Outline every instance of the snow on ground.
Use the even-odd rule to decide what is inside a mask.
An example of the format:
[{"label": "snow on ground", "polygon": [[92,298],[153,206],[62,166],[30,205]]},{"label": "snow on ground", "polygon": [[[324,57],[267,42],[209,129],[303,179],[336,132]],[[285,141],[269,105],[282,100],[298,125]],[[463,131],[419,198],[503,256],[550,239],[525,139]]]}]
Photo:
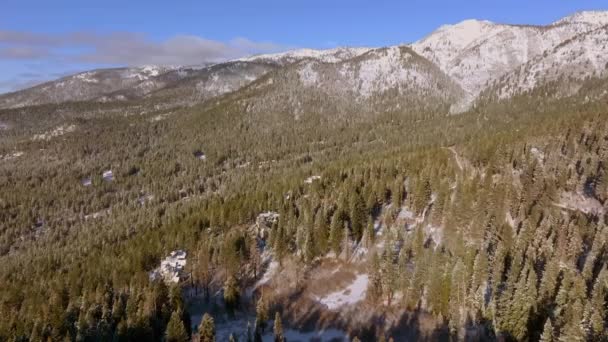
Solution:
[{"label": "snow on ground", "polygon": [[577,210],[587,214],[591,214],[600,215],[604,213],[604,210],[600,202],[594,198],[586,197],[582,194],[567,192],[563,192],[559,203],[555,203],[555,205],[561,208],[571,210]]},{"label": "snow on ground", "polygon": [[147,195],[143,194],[138,197],[137,201],[140,205],[144,205],[145,203],[150,201],[154,199],[154,196],[152,195]]},{"label": "snow on ground", "polygon": [[184,271],[186,264],[186,252],[182,250],[177,250],[171,252],[169,256],[162,260],[159,267],[151,272],[150,272],[149,276],[151,280],[159,279],[163,279],[167,283],[178,283],[182,279]]},{"label": "snow on ground", "polygon": [[322,179],[320,178],[322,177],[318,175],[314,175],[305,179],[304,183],[308,184],[312,184],[314,181]]},{"label": "snow on ground", "polygon": [[[287,341],[294,342],[299,342],[318,341],[322,342],[338,340],[349,341],[348,337],[343,331],[336,329],[330,328],[328,329],[320,330],[318,331],[306,332],[290,329],[285,330],[285,336]],[[263,341],[266,342],[273,341],[272,336],[268,334],[263,337]]]},{"label": "snow on ground", "polygon": [[435,249],[441,244],[443,235],[443,230],[441,227],[435,226],[429,224],[425,227],[425,231],[427,234],[428,238],[429,238],[433,241],[435,245]]},{"label": "snow on ground", "polygon": [[532,147],[531,149],[530,147],[530,151],[535,158],[540,162],[543,162],[545,158],[545,156],[543,152],[537,148],[536,147]]},{"label": "snow on ground", "polygon": [[[287,341],[292,342],[303,342],[316,341],[320,342],[341,341],[349,341],[348,335],[344,331],[333,328],[321,329],[307,332],[295,329],[284,328],[284,334]],[[247,327],[249,323],[251,333],[253,338],[255,316],[223,321],[216,320],[216,341],[228,341],[231,333],[240,341],[247,341]],[[274,320],[270,320],[266,323],[268,327],[262,337],[262,342],[274,342],[274,335],[272,329],[274,325]],[[202,317],[199,313],[191,316],[193,331],[197,329]]]},{"label": "snow on ground", "polygon": [[311,87],[317,85],[317,84],[319,80],[319,74],[312,68],[316,65],[313,63],[307,63],[304,67],[298,70],[298,72],[300,80],[304,86]]},{"label": "snow on ground", "polygon": [[372,49],[366,48],[347,48],[339,47],[339,48],[323,50],[305,49],[298,49],[280,53],[256,55],[238,59],[237,61],[271,60],[274,61],[286,60],[290,62],[305,58],[310,58],[319,60],[326,63],[335,63],[358,56],[367,52]]},{"label": "snow on ground", "polygon": [[401,219],[414,219],[415,215],[414,212],[413,212],[406,207],[402,207],[398,215],[398,218]]},{"label": "snow on ground", "polygon": [[96,219],[100,217],[104,216],[109,213],[110,210],[108,209],[106,210],[99,211],[91,214],[89,214],[84,216],[85,220],[92,219]]},{"label": "snow on ground", "polygon": [[515,219],[511,216],[510,212],[507,212],[505,215],[505,219],[508,224],[513,228],[515,228],[516,224]]},{"label": "snow on ground", "polygon": [[319,302],[324,305],[330,310],[336,310],[344,306],[356,304],[364,299],[369,281],[369,276],[366,274],[359,274],[353,282],[343,290],[336,291],[325,296],[314,298]]},{"label": "snow on ground", "polygon": [[46,132],[41,134],[35,134],[32,138],[33,141],[48,141],[53,138],[56,137],[61,136],[67,133],[74,132],[76,128],[76,126],[72,124],[73,125],[62,125],[57,127],[51,131]]},{"label": "snow on ground", "polygon": [[86,72],[78,74],[74,76],[74,79],[77,79],[83,81],[87,83],[99,83],[99,80],[92,77],[95,76],[95,72],[89,71],[90,72]]},{"label": "snow on ground", "polygon": [[6,161],[20,157],[25,154],[21,151],[17,151],[10,154],[4,155],[0,155],[0,161]]},{"label": "snow on ground", "polygon": [[266,284],[270,281],[278,269],[279,263],[276,261],[272,260],[268,266],[268,267],[262,278],[257,282],[256,283],[256,287]]},{"label": "snow on ground", "polygon": [[260,287],[270,283],[270,282],[277,272],[279,268],[279,263],[273,259],[273,257],[268,251],[264,251],[261,256],[262,260],[262,265],[267,265],[267,266],[262,276],[253,286],[247,289],[246,293],[247,297],[251,297],[256,290]]},{"label": "snow on ground", "polygon": [[169,113],[159,114],[153,117],[148,120],[150,122],[158,122],[166,119],[172,114],[174,114],[171,112]]}]

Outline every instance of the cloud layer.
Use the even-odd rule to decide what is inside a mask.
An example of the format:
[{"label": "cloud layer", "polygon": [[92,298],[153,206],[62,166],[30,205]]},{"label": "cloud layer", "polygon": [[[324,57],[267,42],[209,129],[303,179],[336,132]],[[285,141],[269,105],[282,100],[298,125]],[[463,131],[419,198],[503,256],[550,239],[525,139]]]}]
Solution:
[{"label": "cloud layer", "polygon": [[151,64],[170,65],[189,65],[220,61],[258,53],[275,52],[285,49],[282,46],[267,42],[257,42],[242,38],[236,38],[228,42],[215,41],[192,35],[177,35],[163,41],[155,41],[142,34],[127,32],[118,32],[106,34],[102,34],[87,32],[77,32],[56,35],[14,31],[0,30],[0,60],[55,60],[61,62],[74,62],[131,66]]},{"label": "cloud layer", "polygon": [[0,30],[0,84],[0,93],[20,89],[55,78],[58,73],[66,74],[93,68],[115,66],[170,65],[197,65],[227,60],[254,54],[283,51],[287,47],[268,42],[258,42],[239,37],[226,42],[207,39],[193,35],[176,35],[161,41],[154,40],[144,34],[129,32],[97,33],[93,32],[76,32],[60,34],[51,34],[4,30]]}]

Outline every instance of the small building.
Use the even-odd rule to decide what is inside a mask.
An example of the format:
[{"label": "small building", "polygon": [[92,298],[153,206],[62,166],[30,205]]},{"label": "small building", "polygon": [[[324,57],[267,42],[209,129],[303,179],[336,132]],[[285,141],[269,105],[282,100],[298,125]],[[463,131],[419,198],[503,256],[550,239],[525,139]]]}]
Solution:
[{"label": "small building", "polygon": [[183,280],[187,279],[187,274],[185,270],[187,253],[182,250],[177,250],[171,252],[169,256],[162,260],[159,267],[151,272],[150,273],[150,279],[153,280],[161,279],[167,283],[178,283]]},{"label": "small building", "polygon": [[81,179],[81,184],[86,187],[90,186],[92,185],[92,181],[91,177],[88,177]]},{"label": "small building", "polygon": [[108,181],[109,182],[114,180],[113,170],[107,170],[102,173],[102,177],[104,181]]},{"label": "small building", "polygon": [[260,213],[256,219],[256,223],[254,227],[255,229],[255,233],[258,237],[262,239],[266,239],[273,224],[277,223],[279,219],[280,215],[276,212],[268,211],[269,212]]},{"label": "small building", "polygon": [[197,151],[195,151],[194,154],[195,157],[200,160],[206,160],[206,154],[199,150]]}]

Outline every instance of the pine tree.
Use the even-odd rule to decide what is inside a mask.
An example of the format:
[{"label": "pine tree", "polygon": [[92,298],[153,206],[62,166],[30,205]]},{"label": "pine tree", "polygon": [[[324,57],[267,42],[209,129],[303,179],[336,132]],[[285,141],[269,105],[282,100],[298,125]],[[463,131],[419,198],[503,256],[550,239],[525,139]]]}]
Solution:
[{"label": "pine tree", "polygon": [[364,201],[360,194],[356,191],[352,191],[349,199],[350,205],[350,218],[351,228],[353,236],[353,241],[358,241],[361,239],[366,222],[367,210],[366,210]]},{"label": "pine tree", "polygon": [[199,333],[199,342],[215,342],[215,325],[214,320],[209,314],[205,313],[199,326],[198,335]]},{"label": "pine tree", "polygon": [[238,307],[239,301],[239,292],[238,285],[236,280],[233,276],[229,276],[224,285],[224,301],[227,309],[229,313],[234,313],[234,310]]},{"label": "pine tree", "polygon": [[540,342],[552,342],[554,341],[553,336],[555,334],[553,330],[553,324],[551,324],[551,319],[547,318],[546,322],[545,320],[545,325],[543,329],[543,333],[540,336]]},{"label": "pine tree", "polygon": [[265,301],[263,297],[261,297],[258,301],[256,307],[256,322],[255,327],[256,331],[260,329],[263,334],[267,325],[267,321],[269,318],[268,309],[268,305],[266,301]]},{"label": "pine tree", "polygon": [[323,210],[319,210],[315,216],[314,231],[314,239],[319,255],[325,255],[328,250],[329,238],[329,234],[328,227],[326,221],[326,217]]},{"label": "pine tree", "polygon": [[172,314],[166,329],[165,336],[165,340],[168,342],[186,342],[189,338],[185,328],[181,316],[181,310],[175,310]]},{"label": "pine tree", "polygon": [[274,341],[277,342],[283,342],[284,340],[283,329],[282,325],[281,318],[278,312],[277,311],[275,315],[274,326]]},{"label": "pine tree", "polygon": [[341,251],[341,247],[343,230],[344,225],[342,220],[340,211],[337,210],[332,217],[330,228],[330,233],[329,240],[331,248],[338,257]]},{"label": "pine tree", "polygon": [[308,265],[310,265],[313,261],[316,256],[316,251],[314,238],[312,229],[308,229],[306,233],[306,236],[304,244],[304,262]]},{"label": "pine tree", "polygon": [[371,258],[370,271],[370,280],[368,284],[367,295],[368,299],[375,303],[380,300],[383,294],[382,291],[382,277],[380,271],[380,262],[379,257],[375,251]]},{"label": "pine tree", "polygon": [[[390,307],[392,303],[393,296],[397,283],[398,271],[394,261],[395,259],[395,249],[393,240],[389,237],[386,242],[386,246],[381,264],[381,275],[382,291],[387,297],[387,305]],[[387,234],[388,237],[391,234]]]}]

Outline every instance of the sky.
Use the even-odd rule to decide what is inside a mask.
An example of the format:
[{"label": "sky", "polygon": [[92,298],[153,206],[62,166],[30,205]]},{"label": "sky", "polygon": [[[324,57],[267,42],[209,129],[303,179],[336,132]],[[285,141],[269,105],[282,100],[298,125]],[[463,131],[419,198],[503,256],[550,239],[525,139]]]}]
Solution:
[{"label": "sky", "polygon": [[443,24],[452,24],[468,19],[483,19],[501,23],[524,24],[548,24],[560,18],[581,10],[608,10],[608,0],[377,0],[373,1],[351,0],[248,0],[183,1],[137,0],[53,0],[2,0],[0,12],[0,93],[12,91],[77,72],[96,68],[155,64],[164,65],[192,65],[225,60],[253,54],[276,52],[302,47],[323,49],[341,46],[357,46],[376,47],[412,42],[422,38]]}]

